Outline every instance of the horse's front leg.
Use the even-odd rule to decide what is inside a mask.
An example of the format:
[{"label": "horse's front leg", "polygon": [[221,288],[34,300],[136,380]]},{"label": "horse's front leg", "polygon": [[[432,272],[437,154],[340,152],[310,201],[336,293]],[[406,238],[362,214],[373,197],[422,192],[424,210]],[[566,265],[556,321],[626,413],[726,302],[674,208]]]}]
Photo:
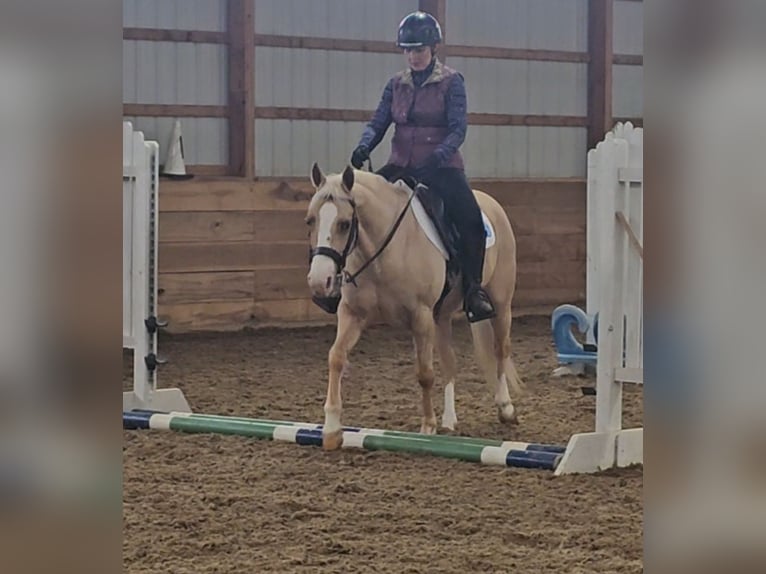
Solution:
[{"label": "horse's front leg", "polygon": [[327,450],[334,450],[341,447],[343,434],[341,421],[342,403],[341,380],[348,361],[348,355],[358,341],[364,326],[363,320],[351,312],[346,304],[341,303],[338,312],[336,339],[329,352],[328,360],[329,372],[327,395],[324,407],[325,415],[325,421],[323,431],[323,448]]},{"label": "horse's front leg", "polygon": [[430,309],[426,308],[421,312],[417,313],[414,318],[412,327],[416,358],[417,379],[421,387],[422,395],[422,422],[420,432],[426,434],[437,434],[437,423],[433,403],[434,370],[433,365],[434,354],[435,324]]}]

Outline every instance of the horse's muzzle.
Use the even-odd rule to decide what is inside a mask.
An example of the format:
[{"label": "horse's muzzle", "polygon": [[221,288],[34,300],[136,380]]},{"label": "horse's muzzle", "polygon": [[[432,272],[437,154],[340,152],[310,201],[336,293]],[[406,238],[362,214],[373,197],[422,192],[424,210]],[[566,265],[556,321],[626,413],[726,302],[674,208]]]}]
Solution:
[{"label": "horse's muzzle", "polygon": [[332,280],[328,279],[328,286],[329,288],[325,294],[319,294],[315,292],[312,295],[312,301],[327,313],[336,314],[341,298],[342,275],[339,273],[332,277]]}]

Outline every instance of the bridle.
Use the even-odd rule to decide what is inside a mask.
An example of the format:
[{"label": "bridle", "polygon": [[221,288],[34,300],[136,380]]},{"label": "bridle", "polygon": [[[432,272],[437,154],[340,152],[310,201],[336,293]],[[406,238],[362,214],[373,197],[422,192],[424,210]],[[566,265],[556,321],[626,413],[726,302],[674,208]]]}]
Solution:
[{"label": "bridle", "polygon": [[[406,203],[383,242],[373,255],[353,274],[348,272],[345,268],[348,256],[358,244],[358,230],[359,224],[356,204],[353,199],[348,199],[352,209],[352,216],[348,238],[342,252],[339,252],[331,247],[321,246],[309,249],[309,266],[316,255],[323,255],[332,259],[335,264],[336,272],[333,286],[337,288],[343,284],[350,283],[357,287],[356,279],[381,255],[393,238],[409,208],[415,195],[414,191],[410,194]],[[336,296],[324,297],[312,297],[313,301],[327,312],[336,313],[340,300],[340,293]]]},{"label": "bridle", "polygon": [[349,236],[342,252],[339,252],[331,247],[325,246],[320,246],[309,249],[309,266],[316,255],[323,255],[329,257],[334,261],[336,268],[336,278],[344,272],[347,258],[356,246],[358,241],[358,221],[356,205],[353,199],[348,199],[352,209],[352,217],[350,225]]}]

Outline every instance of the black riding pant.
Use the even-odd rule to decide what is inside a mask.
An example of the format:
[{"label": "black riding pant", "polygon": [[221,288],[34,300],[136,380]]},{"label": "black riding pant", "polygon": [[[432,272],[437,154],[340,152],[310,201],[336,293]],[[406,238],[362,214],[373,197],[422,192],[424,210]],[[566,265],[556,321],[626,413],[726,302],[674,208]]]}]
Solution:
[{"label": "black riding pant", "polygon": [[[458,252],[464,280],[464,289],[481,284],[485,250],[486,235],[480,209],[463,170],[445,167],[434,170],[431,174],[421,179],[421,182],[437,193],[443,202],[446,216],[455,226],[459,235]],[[377,173],[392,182],[406,175],[413,175],[411,170],[388,164],[382,167]]]}]

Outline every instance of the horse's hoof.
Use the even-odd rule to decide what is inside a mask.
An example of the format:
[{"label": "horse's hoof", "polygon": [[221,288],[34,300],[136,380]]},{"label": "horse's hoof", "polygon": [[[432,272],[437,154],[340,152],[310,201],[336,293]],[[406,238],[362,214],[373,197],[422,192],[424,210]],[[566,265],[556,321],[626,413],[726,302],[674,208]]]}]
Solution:
[{"label": "horse's hoof", "polygon": [[498,406],[498,418],[501,423],[506,424],[514,424],[518,423],[518,419],[517,414],[515,409],[511,403],[506,403],[506,404]]},{"label": "horse's hoof", "polygon": [[427,435],[433,435],[437,434],[436,421],[431,422],[433,423],[423,423],[421,426],[420,433]]},{"label": "horse's hoof", "polygon": [[441,427],[446,430],[452,431],[456,430],[457,423],[457,419],[453,417],[453,419],[447,416],[443,416]]},{"label": "horse's hoof", "polygon": [[342,447],[343,441],[343,433],[342,429],[337,431],[323,434],[322,441],[322,445],[323,449],[327,451],[331,451],[336,450]]}]

